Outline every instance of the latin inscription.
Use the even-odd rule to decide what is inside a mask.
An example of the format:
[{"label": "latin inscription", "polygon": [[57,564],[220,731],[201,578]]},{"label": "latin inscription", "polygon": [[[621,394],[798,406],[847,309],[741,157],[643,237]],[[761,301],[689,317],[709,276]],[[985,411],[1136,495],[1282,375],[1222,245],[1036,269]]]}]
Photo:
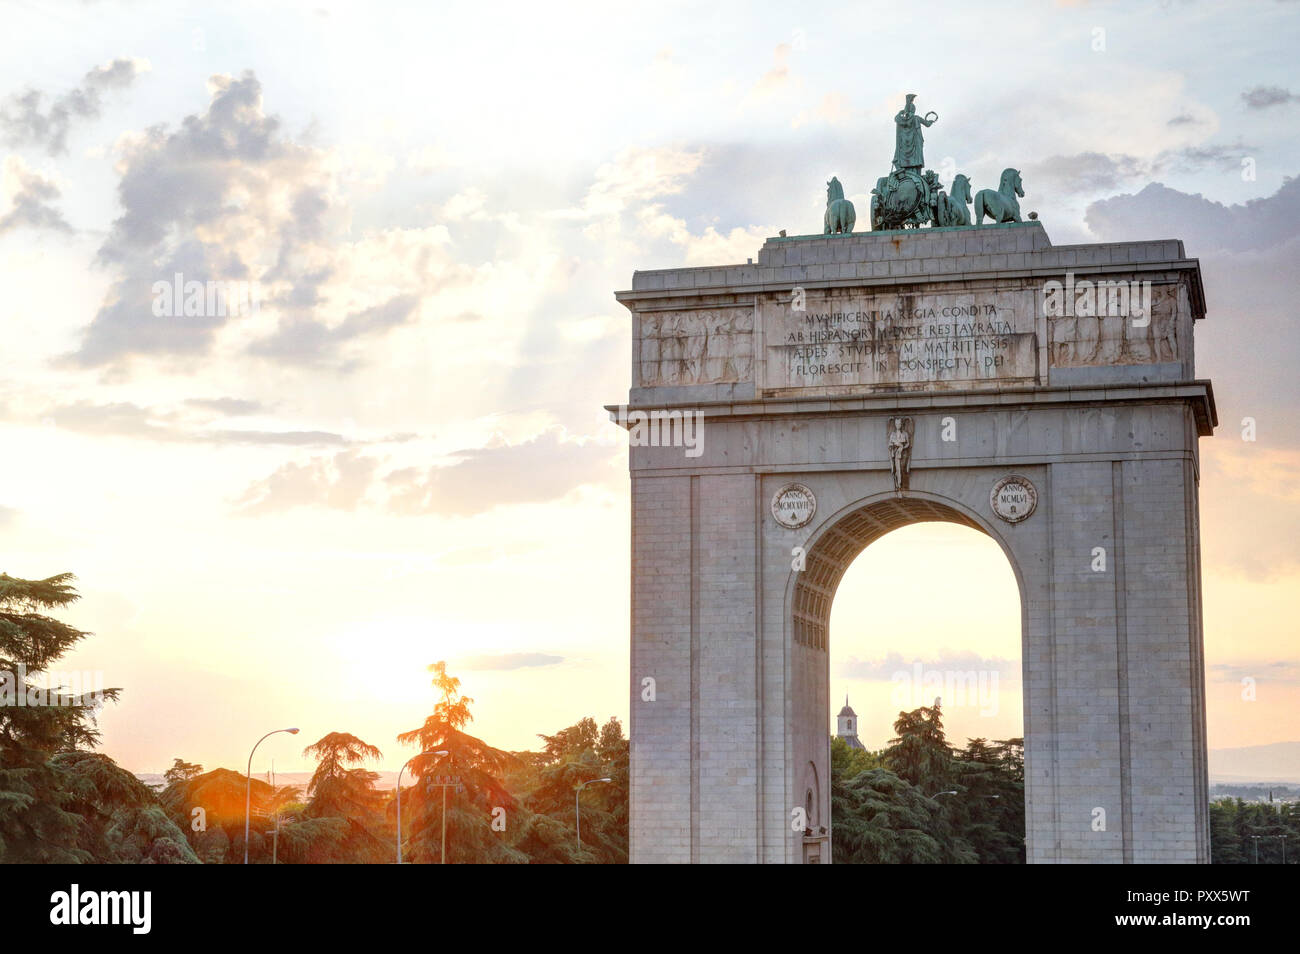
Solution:
[{"label": "latin inscription", "polygon": [[1036,509],[1037,501],[1037,490],[1028,479],[1018,475],[1012,475],[997,481],[990,494],[990,507],[996,515],[1008,523],[1017,523],[1029,517]]},{"label": "latin inscription", "polygon": [[848,386],[928,386],[941,383],[1034,378],[1036,371],[1035,337],[1032,330],[1033,309],[1018,309],[1008,295],[990,295],[987,301],[971,295],[936,295],[923,298],[809,300],[805,313],[768,304],[768,388],[840,388]]}]

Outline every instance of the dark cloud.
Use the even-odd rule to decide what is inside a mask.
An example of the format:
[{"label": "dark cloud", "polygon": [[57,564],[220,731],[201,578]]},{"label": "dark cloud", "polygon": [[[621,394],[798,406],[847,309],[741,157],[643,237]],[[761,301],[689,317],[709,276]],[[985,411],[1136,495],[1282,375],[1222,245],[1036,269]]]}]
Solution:
[{"label": "dark cloud", "polygon": [[211,352],[218,335],[244,317],[239,312],[182,318],[153,312],[153,285],[179,274],[184,282],[247,282],[258,290],[255,308],[274,307],[276,329],[247,345],[245,353],[280,363],[345,372],[362,364],[362,352],[350,346],[362,338],[382,336],[414,320],[422,297],[444,279],[473,280],[473,268],[438,270],[428,248],[410,251],[408,291],[397,290],[379,304],[346,312],[346,306],[330,309],[325,286],[339,274],[341,257],[347,254],[345,218],[337,207],[338,176],[328,155],[286,136],[278,119],[264,110],[262,85],[250,70],[239,77],[213,76],[211,97],[205,112],[185,117],[178,127],[152,126],[124,150],[118,190],[122,210],[98,252],[98,260],[120,274],[66,365],[124,370],[140,357],[188,363]]},{"label": "dark cloud", "polygon": [[1276,246],[1300,234],[1300,179],[1288,178],[1273,196],[1251,200],[1244,204],[1227,206],[1195,194],[1187,194],[1154,182],[1134,195],[1121,195],[1091,203],[1085,214],[1085,220],[1091,232],[1103,241],[1120,241],[1161,237],[1181,237],[1189,250],[1226,249],[1238,251]]},{"label": "dark cloud", "polygon": [[[86,434],[135,438],[171,443],[190,443],[236,445],[322,446],[344,445],[350,442],[343,436],[335,433],[319,431],[211,430],[193,426],[178,412],[146,408],[129,402],[98,404],[82,402],[53,409],[47,416],[58,427]],[[242,405],[254,402],[236,402]]]},{"label": "dark cloud", "polygon": [[1241,96],[1248,109],[1255,110],[1266,109],[1274,106],[1281,105],[1300,99],[1300,95],[1294,94],[1287,89],[1277,86],[1258,86],[1252,89],[1242,93]]},{"label": "dark cloud", "polygon": [[1152,172],[1170,171],[1187,172],[1210,167],[1226,172],[1240,169],[1243,158],[1258,153],[1257,147],[1238,142],[1230,145],[1190,146],[1162,153],[1152,168]]},{"label": "dark cloud", "polygon": [[459,658],[456,662],[456,668],[472,671],[510,671],[519,669],[554,665],[564,662],[564,657],[540,653],[506,653],[508,654],[480,655]]},{"label": "dark cloud", "polygon": [[85,75],[82,84],[52,99],[46,108],[47,95],[33,88],[12,96],[0,110],[0,135],[9,146],[33,145],[44,149],[51,155],[66,153],[68,132],[76,120],[95,120],[101,115],[102,105],[101,94],[106,91],[125,88],[133,82],[139,71],[134,60],[119,58],[104,67],[97,67]]},{"label": "dark cloud", "polygon": [[500,505],[540,503],[558,499],[581,485],[606,482],[612,475],[611,461],[622,454],[606,444],[566,442],[555,429],[522,443],[458,451],[459,462],[448,466],[425,468],[407,468],[393,472],[384,477],[390,491],[390,507],[398,512],[473,515]]},{"label": "dark cloud", "polygon": [[51,203],[60,197],[60,191],[54,183],[37,172],[29,169],[16,160],[12,160],[7,164],[9,173],[17,179],[18,187],[11,199],[12,206],[9,212],[0,217],[0,234],[20,228],[46,229],[58,232],[72,232],[71,227],[61,214]]},{"label": "dark cloud", "polygon": [[338,325],[331,327],[310,318],[294,317],[282,322],[274,334],[249,346],[250,354],[272,358],[291,364],[314,366],[336,366],[348,369],[355,367],[355,363],[342,358],[338,352],[339,347],[360,337],[384,332],[411,322],[420,303],[417,295],[397,295],[379,305],[351,313]]},{"label": "dark cloud", "polygon": [[[1240,168],[1242,158],[1256,152],[1256,148],[1239,142],[1231,145],[1190,146],[1164,151],[1149,160],[1126,154],[1106,154],[1095,152],[1085,152],[1072,155],[1054,155],[1026,165],[1023,170],[1026,180],[1047,191],[1101,192],[1120,188],[1124,183],[1137,179],[1147,179],[1163,172],[1190,172],[1209,167],[1227,171]],[[1193,117],[1183,116],[1169,122],[1198,122]]]},{"label": "dark cloud", "polygon": [[[1220,426],[1213,439],[1202,441],[1201,457],[1203,552],[1208,572],[1264,581],[1279,579],[1300,564],[1295,542],[1300,535],[1300,503],[1293,494],[1296,462],[1283,452],[1300,445],[1300,378],[1294,371],[1300,360],[1300,337],[1295,331],[1294,304],[1300,296],[1300,179],[1287,179],[1273,195],[1229,205],[1155,184],[1134,195],[1117,196],[1091,204],[1085,217],[1094,236],[1104,241],[1183,238],[1188,256],[1200,258],[1208,315],[1195,329],[1196,377],[1212,379]],[[1254,440],[1243,440],[1244,423],[1249,417],[1258,430]]]},{"label": "dark cloud", "polygon": [[154,312],[154,284],[180,274],[184,281],[216,282],[255,281],[257,277],[238,251],[242,244],[274,232],[275,224],[266,220],[274,189],[283,178],[313,164],[311,153],[278,138],[279,121],[262,111],[261,85],[250,71],[238,79],[222,76],[212,78],[213,93],[205,114],[187,116],[176,131],[155,125],[125,151],[118,191],[122,210],[97,254],[100,262],[117,269],[120,274],[90,325],[83,330],[80,347],[63,362],[82,367],[118,365],[135,356],[192,357],[207,353],[218,330],[240,317],[238,312],[179,318]]},{"label": "dark cloud", "polygon": [[1059,191],[1070,189],[1085,191],[1098,191],[1117,188],[1124,181],[1147,174],[1148,167],[1141,159],[1127,155],[1107,155],[1095,152],[1086,152],[1068,156],[1055,155],[1027,165],[1023,171],[1025,178],[1042,184],[1044,191]]},{"label": "dark cloud", "polygon": [[152,251],[174,231],[188,232],[197,226],[215,225],[232,213],[228,197],[237,185],[258,185],[242,166],[246,163],[255,166],[284,155],[292,146],[275,138],[280,121],[263,113],[261,84],[250,71],[240,78],[216,77],[213,81],[216,87],[205,115],[188,115],[176,132],[154,125],[130,151],[117,192],[125,213],[116,220],[98,256],[105,262],[125,262],[140,253]]},{"label": "dark cloud", "polygon": [[1200,124],[1202,121],[1191,115],[1185,113],[1177,116],[1173,117],[1167,121],[1167,125],[1172,126],[1189,125]]}]

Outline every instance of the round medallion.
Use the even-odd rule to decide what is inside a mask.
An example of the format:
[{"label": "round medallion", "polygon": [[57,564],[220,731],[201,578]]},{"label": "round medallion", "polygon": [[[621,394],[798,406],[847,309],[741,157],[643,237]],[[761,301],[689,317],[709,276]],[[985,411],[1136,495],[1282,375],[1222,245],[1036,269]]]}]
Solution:
[{"label": "round medallion", "polygon": [[796,529],[804,526],[811,521],[816,511],[816,499],[812,491],[806,486],[800,483],[790,483],[778,490],[772,500],[770,509],[775,520],[781,525],[789,529]]},{"label": "round medallion", "polygon": [[1037,502],[1037,490],[1027,478],[1017,475],[1010,475],[998,481],[994,486],[990,495],[991,508],[996,516],[1012,524],[1023,521],[1034,512]]}]

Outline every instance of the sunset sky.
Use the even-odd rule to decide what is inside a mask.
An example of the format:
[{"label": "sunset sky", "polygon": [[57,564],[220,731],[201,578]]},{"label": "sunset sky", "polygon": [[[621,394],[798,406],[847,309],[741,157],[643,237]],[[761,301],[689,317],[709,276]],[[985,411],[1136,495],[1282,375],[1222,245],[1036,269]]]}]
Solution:
[{"label": "sunset sky", "polygon": [[[311,768],[300,749],[330,731],[348,731],[383,749],[388,770],[410,755],[393,737],[421,723],[433,701],[425,665],[444,658],[474,700],[471,732],[515,750],[583,717],[628,716],[629,519],[626,440],[601,407],[627,400],[631,321],[612,293],[630,287],[633,269],[744,262],[771,234],[819,232],[827,179],[836,174],[861,211],[893,152],[893,117],[909,91],[941,118],[925,133],[927,165],[985,188],[1013,164],[1053,243],[1181,238],[1202,264],[1209,314],[1196,330],[1198,376],[1213,379],[1221,428],[1200,445],[1210,747],[1300,740],[1300,415],[1300,180],[1300,3],[1167,2],[950,5],[923,13],[909,5],[654,4],[634,13],[612,4],[356,4],[0,3],[0,72],[0,571],[28,579],[74,571],[84,600],[61,618],[93,632],[64,668],[100,671],[124,696],[103,714],[104,751],[135,772],[161,772],[174,758],[240,769],[258,735],[288,725],[303,733],[265,742],[258,759],[287,772]],[[888,741],[896,664],[997,671],[1004,698],[994,716],[954,709],[953,737],[1019,732],[1019,608],[1010,566],[992,541],[962,527],[920,526],[886,537],[849,570],[832,618],[832,716],[849,692],[869,747]],[[152,285],[174,276],[258,282],[257,311],[223,318],[154,316]],[[1257,700],[1242,700],[1241,678],[1257,679]],[[1242,440],[1244,417],[1255,419],[1257,440]]]}]

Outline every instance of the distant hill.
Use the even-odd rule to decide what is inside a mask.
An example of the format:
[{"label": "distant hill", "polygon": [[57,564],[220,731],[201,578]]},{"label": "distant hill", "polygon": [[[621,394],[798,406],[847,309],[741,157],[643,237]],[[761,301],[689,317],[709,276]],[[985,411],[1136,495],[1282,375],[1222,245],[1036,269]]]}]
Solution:
[{"label": "distant hill", "polygon": [[[1256,746],[1214,749],[1209,750],[1209,773],[1211,783],[1300,783],[1300,740]],[[305,788],[311,777],[309,772],[282,772],[276,774],[276,785],[298,785]],[[378,772],[380,777],[376,787],[382,790],[391,790],[395,785],[396,772],[388,771]],[[163,784],[162,775],[157,773],[137,773],[137,777],[147,784]],[[256,778],[267,781],[266,772],[254,774]]]},{"label": "distant hill", "polygon": [[1209,773],[1211,782],[1226,783],[1256,782],[1263,783],[1300,783],[1300,740],[1256,746],[1216,749],[1209,750]]}]

